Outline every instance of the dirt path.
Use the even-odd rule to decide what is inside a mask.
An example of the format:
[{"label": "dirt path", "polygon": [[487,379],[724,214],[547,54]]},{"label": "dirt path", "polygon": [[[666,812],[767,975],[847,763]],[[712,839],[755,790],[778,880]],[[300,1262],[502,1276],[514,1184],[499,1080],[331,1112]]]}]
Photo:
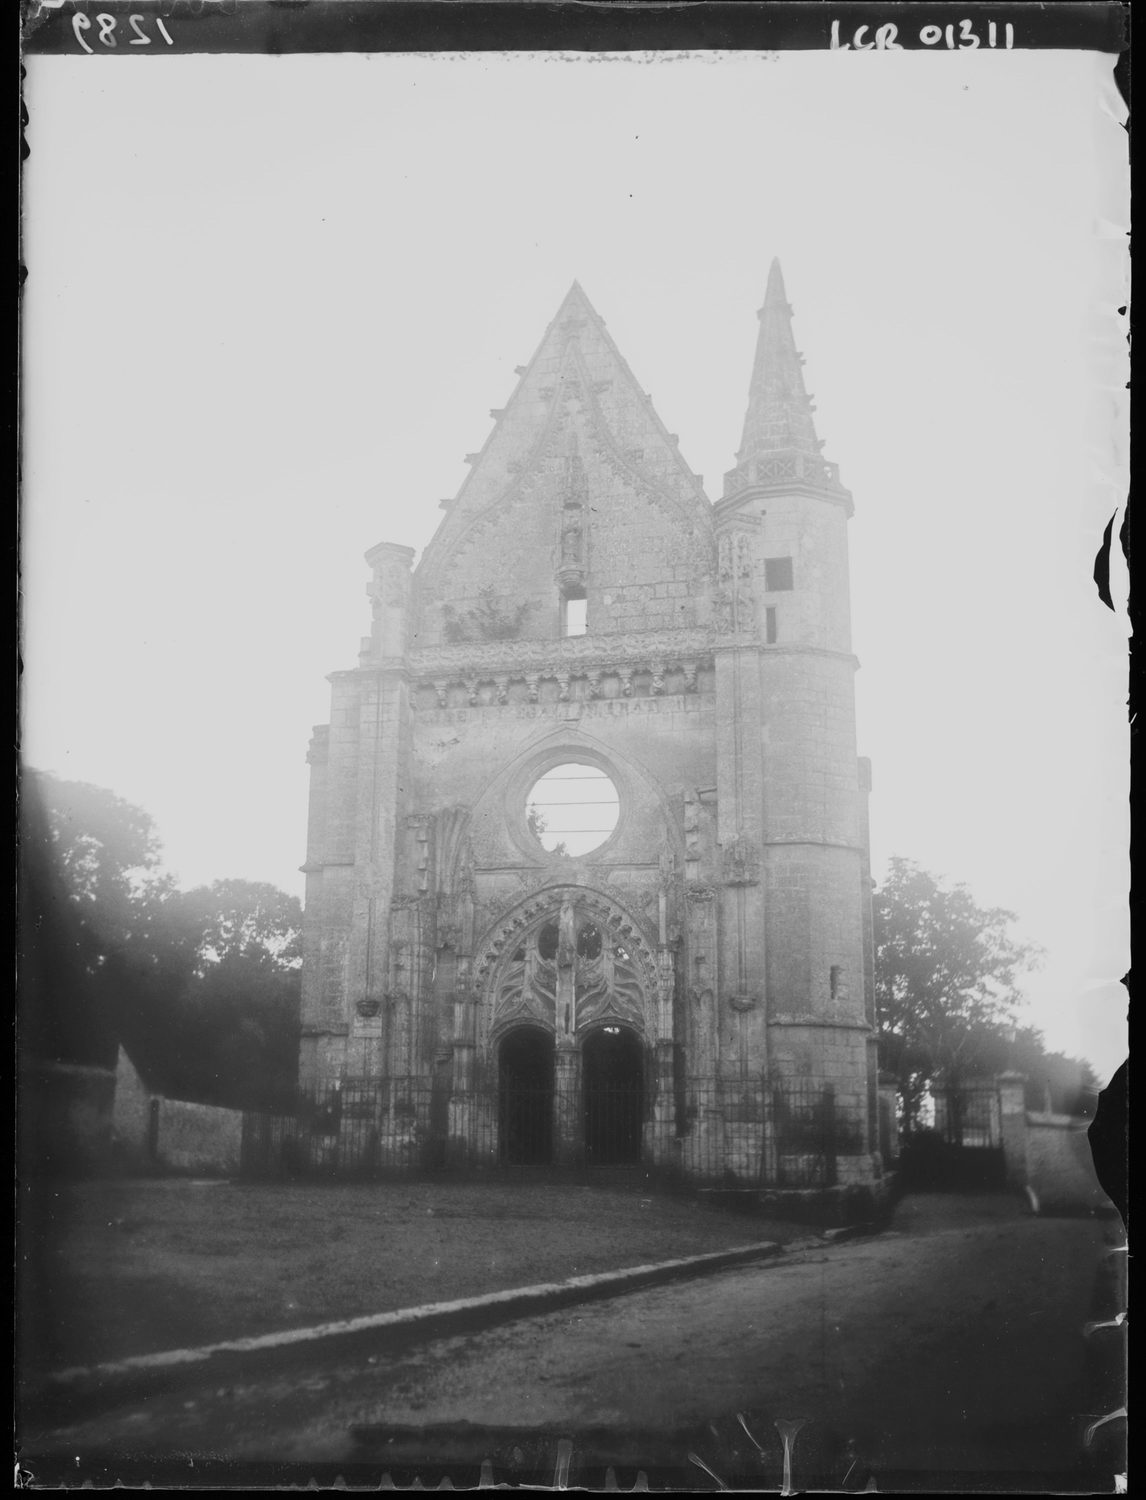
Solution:
[{"label": "dirt path", "polygon": [[792,1454],[801,1487],[861,1488],[871,1476],[881,1488],[961,1489],[995,1479],[1006,1489],[1084,1488],[1112,1470],[1118,1423],[1085,1448],[1082,1430],[1111,1394],[1095,1387],[1094,1342],[1082,1336],[1117,1235],[1109,1223],[1028,1218],[1009,1200],[908,1200],[892,1233],[793,1256],[785,1262],[665,1288],[400,1353],[385,1351],[347,1365],[290,1372],[252,1386],[148,1403],[145,1409],[42,1435],[40,1448],[103,1457],[113,1478],[129,1454],[145,1465],[177,1452],[257,1463],[270,1460],[374,1477],[403,1463],[424,1469],[461,1453],[472,1468],[489,1456],[504,1468],[552,1461],[563,1438],[567,1462],[603,1477],[605,1464],[680,1472],[682,1466],[713,1489],[690,1453],[723,1479],[777,1487],[784,1452],[777,1422],[804,1422]]}]

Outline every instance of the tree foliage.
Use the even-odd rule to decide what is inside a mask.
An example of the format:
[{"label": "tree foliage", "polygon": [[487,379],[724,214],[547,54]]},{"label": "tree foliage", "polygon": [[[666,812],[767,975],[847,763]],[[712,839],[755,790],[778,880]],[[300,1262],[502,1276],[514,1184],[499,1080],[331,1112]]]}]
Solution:
[{"label": "tree foliage", "polygon": [[194,952],[196,971],[201,977],[220,964],[244,961],[276,970],[297,970],[301,963],[301,938],[302,916],[300,901],[272,885],[238,879],[227,879],[172,895],[167,904],[170,929]]},{"label": "tree foliage", "polygon": [[158,907],[171,885],[160,873],[158,842],[149,815],[100,788],[28,770],[21,783],[19,936],[20,974],[19,1039],[23,1053],[50,1060],[101,1066],[114,1064],[119,1012],[129,1014],[163,965],[154,941]]},{"label": "tree foliage", "polygon": [[548,852],[556,855],[563,856],[567,855],[567,843],[563,840],[555,841],[552,846],[546,845],[543,838],[544,834],[548,832],[548,820],[542,810],[535,803],[530,803],[527,809],[526,820],[527,827]]},{"label": "tree foliage", "polygon": [[964,885],[947,885],[909,860],[895,858],[873,901],[877,1008],[879,1013],[881,1064],[896,1074],[904,1104],[904,1128],[917,1126],[920,1105],[928,1088],[939,1079],[952,1090],[976,1074],[996,1072],[1016,1031],[1022,1000],[1018,977],[1038,961],[1038,949],[1015,941],[1009,930],[1016,917],[1007,910],[980,908]]},{"label": "tree foliage", "polygon": [[20,927],[21,971],[20,1042],[24,1054],[52,1061],[112,1066],[121,1042],[154,1086],[175,1096],[236,1105],[273,1101],[292,1088],[297,1065],[301,908],[297,899],[268,884],[231,879],[182,893],[161,868],[161,843],[148,813],[103,789],[28,771],[22,782]]},{"label": "tree foliage", "polygon": [[1031,1026],[1018,1029],[1013,1039],[1008,1037],[1000,1072],[1004,1067],[1022,1073],[1026,1080],[1026,1106],[1033,1110],[1092,1117],[1096,1112],[1099,1089],[1099,1079],[1091,1064],[1086,1060],[1047,1050],[1043,1034]]}]

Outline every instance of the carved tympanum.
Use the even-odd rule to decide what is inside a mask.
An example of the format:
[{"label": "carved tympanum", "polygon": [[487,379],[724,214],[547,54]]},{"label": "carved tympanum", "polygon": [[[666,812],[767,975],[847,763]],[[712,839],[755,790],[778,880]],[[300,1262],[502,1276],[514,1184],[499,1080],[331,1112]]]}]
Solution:
[{"label": "carved tympanum", "polygon": [[509,924],[500,961],[488,952],[478,968],[488,974],[488,1030],[501,1032],[508,1024],[532,1020],[569,1037],[597,1021],[625,1022],[643,1031],[658,982],[655,958],[635,924],[595,893],[567,889],[538,900],[526,922]]}]

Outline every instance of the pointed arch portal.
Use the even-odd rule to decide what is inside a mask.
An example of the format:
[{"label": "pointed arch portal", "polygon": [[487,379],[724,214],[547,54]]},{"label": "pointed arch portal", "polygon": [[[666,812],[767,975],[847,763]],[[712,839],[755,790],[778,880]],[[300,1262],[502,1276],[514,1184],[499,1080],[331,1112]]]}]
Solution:
[{"label": "pointed arch portal", "polygon": [[498,1050],[499,1158],[506,1165],[547,1165],[553,1158],[554,1076],[554,1037],[534,1026],[519,1026],[502,1037]]},{"label": "pointed arch portal", "polygon": [[588,1034],[582,1050],[582,1099],[585,1159],[588,1166],[609,1166],[634,1164],[640,1161],[644,1110],[644,1051],[639,1037],[627,1027],[607,1025]]}]

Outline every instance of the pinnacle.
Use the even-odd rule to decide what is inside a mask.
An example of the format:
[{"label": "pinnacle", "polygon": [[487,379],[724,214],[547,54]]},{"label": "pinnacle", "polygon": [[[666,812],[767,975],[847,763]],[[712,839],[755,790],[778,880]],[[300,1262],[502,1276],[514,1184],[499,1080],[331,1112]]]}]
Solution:
[{"label": "pinnacle", "polygon": [[758,314],[760,324],[747,410],[738,460],[741,464],[764,453],[793,450],[818,456],[820,448],[812,415],[813,407],[805,388],[802,370],[803,358],[797,351],[791,325],[792,309],[788,302],[779,260],[773,259],[769,270],[764,304]]},{"label": "pinnacle", "polygon": [[[767,283],[765,301],[765,308],[768,304],[769,299],[773,299],[784,305],[787,301],[780,262],[778,257],[774,257],[770,265]],[[764,309],[760,309],[762,314]]]}]

